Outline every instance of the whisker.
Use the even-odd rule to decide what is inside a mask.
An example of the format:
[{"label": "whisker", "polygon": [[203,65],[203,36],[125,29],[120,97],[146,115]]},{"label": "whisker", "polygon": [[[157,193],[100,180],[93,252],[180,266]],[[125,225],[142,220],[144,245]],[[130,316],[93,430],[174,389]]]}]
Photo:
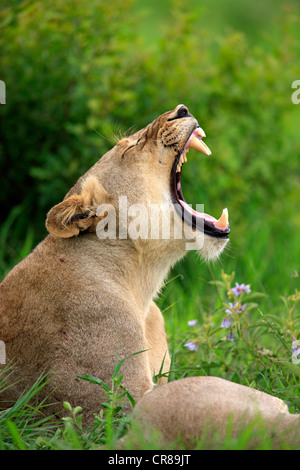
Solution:
[{"label": "whisker", "polygon": [[97,129],[93,127],[91,127],[93,131],[95,131],[96,134],[100,137],[106,140],[110,143],[114,143],[112,139],[104,135],[97,131]]}]

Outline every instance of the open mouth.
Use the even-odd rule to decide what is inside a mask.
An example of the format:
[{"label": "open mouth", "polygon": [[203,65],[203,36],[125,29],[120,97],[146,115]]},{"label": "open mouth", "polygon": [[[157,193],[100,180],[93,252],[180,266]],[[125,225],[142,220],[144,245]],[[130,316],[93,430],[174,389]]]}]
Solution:
[{"label": "open mouth", "polygon": [[194,229],[200,226],[204,222],[204,233],[207,235],[218,238],[227,238],[230,232],[228,220],[228,213],[227,209],[224,209],[221,216],[218,220],[206,213],[200,213],[191,208],[186,202],[183,196],[181,184],[181,172],[183,164],[187,162],[186,154],[190,148],[194,148],[207,155],[211,155],[211,151],[201,139],[206,136],[204,132],[198,125],[190,136],[185,145],[183,150],[176,158],[171,171],[171,194],[176,208],[181,214],[182,218],[185,222],[190,223]]}]

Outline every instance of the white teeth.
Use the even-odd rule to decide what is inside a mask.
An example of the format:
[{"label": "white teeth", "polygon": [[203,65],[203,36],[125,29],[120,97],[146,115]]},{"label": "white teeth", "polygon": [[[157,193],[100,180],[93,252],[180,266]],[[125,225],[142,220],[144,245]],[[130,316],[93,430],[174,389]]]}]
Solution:
[{"label": "white teeth", "polygon": [[180,172],[181,170],[181,166],[182,168],[183,163],[187,162],[186,152],[182,153],[184,154],[181,154],[178,165],[177,164],[176,172]]},{"label": "white teeth", "polygon": [[210,150],[203,141],[198,139],[197,137],[193,137],[189,143],[189,147],[200,151],[208,155],[211,155],[211,151]]},{"label": "white teeth", "polygon": [[220,228],[226,228],[228,225],[228,212],[227,208],[224,208],[221,217],[215,222],[215,226],[216,226]]},{"label": "white teeth", "polygon": [[206,137],[206,135],[204,131],[201,127],[200,127],[196,129],[195,133],[202,138]]},{"label": "white teeth", "polygon": [[[202,138],[206,137],[206,135],[204,131],[201,127],[197,127],[192,134],[188,140],[185,146],[184,151],[181,155],[176,169],[176,172],[181,172],[181,168],[183,163],[187,162],[187,158],[186,155],[189,150],[189,148],[193,148],[204,153],[208,155],[212,155],[210,150],[207,146],[202,140]],[[222,224],[224,219],[222,219],[221,222]]]}]

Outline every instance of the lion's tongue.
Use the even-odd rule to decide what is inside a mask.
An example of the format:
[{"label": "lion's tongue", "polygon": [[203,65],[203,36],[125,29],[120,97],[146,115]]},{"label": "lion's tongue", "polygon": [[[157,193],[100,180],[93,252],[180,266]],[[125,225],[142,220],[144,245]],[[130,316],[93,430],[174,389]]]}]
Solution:
[{"label": "lion's tongue", "polygon": [[223,209],[223,211],[221,217],[217,220],[212,216],[206,213],[201,213],[196,211],[189,206],[186,202],[181,200],[180,202],[187,211],[197,217],[203,218],[208,222],[210,222],[214,224],[214,226],[220,230],[226,230],[228,227],[228,212],[227,208]]},{"label": "lion's tongue", "polygon": [[[193,209],[184,201],[180,199],[180,202],[182,205],[188,212],[197,217],[204,218],[208,222],[213,223],[216,228],[223,231],[228,228],[228,212],[227,208],[223,209],[221,216],[218,220],[208,214],[198,212]],[[184,150],[186,151],[190,148],[193,148],[206,154],[207,155],[211,155],[211,151],[207,146],[202,140],[203,137],[206,137],[205,133],[202,128],[198,127],[191,135],[187,142]]]}]

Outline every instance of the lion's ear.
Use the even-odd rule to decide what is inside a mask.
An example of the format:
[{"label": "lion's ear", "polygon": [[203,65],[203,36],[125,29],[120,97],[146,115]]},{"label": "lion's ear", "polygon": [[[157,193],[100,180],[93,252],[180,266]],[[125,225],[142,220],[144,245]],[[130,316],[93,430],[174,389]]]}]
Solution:
[{"label": "lion's ear", "polygon": [[96,225],[101,218],[96,216],[97,207],[101,204],[108,202],[109,198],[108,194],[95,176],[89,176],[82,184],[80,194],[76,194],[72,195],[59,204],[53,207],[49,212],[47,216],[46,225],[47,229],[52,235],[63,238],[69,238],[77,235],[82,231],[96,231]]}]

